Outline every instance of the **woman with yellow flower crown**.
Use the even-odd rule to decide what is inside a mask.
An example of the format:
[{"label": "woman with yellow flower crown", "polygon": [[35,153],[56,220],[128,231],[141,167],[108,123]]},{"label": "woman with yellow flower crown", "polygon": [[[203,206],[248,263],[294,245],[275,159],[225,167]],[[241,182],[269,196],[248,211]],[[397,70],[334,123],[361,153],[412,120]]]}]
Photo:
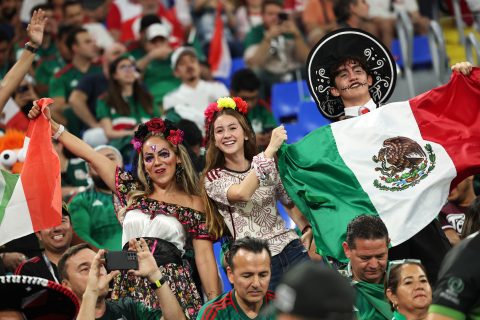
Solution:
[{"label": "woman with yellow flower crown", "polygon": [[[246,117],[247,103],[238,97],[231,98],[227,97],[209,105],[205,111],[205,118],[207,141],[206,164],[203,181],[204,188],[203,195],[206,206],[206,221],[210,232],[216,239],[229,233],[229,237],[233,240],[247,236],[264,239],[268,242],[272,257],[271,279],[269,288],[274,289],[285,270],[295,263],[309,259],[307,252],[313,237],[310,225],[288,196],[281,182],[274,158],[277,151],[287,137],[286,129],[281,125],[273,130],[270,142],[265,151],[255,156],[257,150],[254,133]],[[284,221],[277,210],[277,199],[285,206],[290,216],[302,232],[301,241],[294,230],[287,229]]]}]

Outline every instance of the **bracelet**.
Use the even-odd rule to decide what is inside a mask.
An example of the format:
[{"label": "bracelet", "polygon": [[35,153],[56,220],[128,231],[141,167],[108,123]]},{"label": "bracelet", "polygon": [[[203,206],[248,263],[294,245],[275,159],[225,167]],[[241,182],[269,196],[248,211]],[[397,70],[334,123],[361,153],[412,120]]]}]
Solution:
[{"label": "bracelet", "polygon": [[35,47],[30,44],[30,42],[27,42],[24,47],[25,49],[25,50],[29,51],[34,54],[37,53],[38,49],[38,47]]},{"label": "bracelet", "polygon": [[161,288],[164,285],[165,281],[165,277],[163,277],[155,281],[150,283],[150,288],[154,290]]},{"label": "bracelet", "polygon": [[65,131],[65,127],[63,125],[59,125],[59,127],[55,133],[52,137],[53,139],[58,140],[58,139],[63,132]]},{"label": "bracelet", "polygon": [[304,227],[301,232],[302,234],[302,235],[306,233],[307,230],[312,228],[311,225],[308,225]]}]

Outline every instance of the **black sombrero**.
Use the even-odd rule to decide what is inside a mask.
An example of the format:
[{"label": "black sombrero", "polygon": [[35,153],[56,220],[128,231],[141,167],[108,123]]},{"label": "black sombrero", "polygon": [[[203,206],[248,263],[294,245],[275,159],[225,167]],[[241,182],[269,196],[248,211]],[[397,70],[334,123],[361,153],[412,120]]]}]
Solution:
[{"label": "black sombrero", "polygon": [[19,311],[25,315],[26,319],[41,320],[45,319],[54,320],[66,320],[75,319],[79,309],[79,303],[73,292],[67,288],[61,285],[46,279],[31,276],[11,275],[6,276],[0,276],[0,311],[7,310]]},{"label": "black sombrero", "polygon": [[373,79],[373,84],[369,89],[372,99],[378,104],[386,102],[393,92],[395,87],[397,73],[396,72],[396,64],[389,50],[374,36],[360,29],[348,28],[343,28],[330,33],[325,36],[314,46],[309,55],[307,62],[308,86],[320,112],[326,117],[334,120],[344,114],[344,109],[341,99],[330,94],[330,84],[329,73],[332,66],[338,63],[341,59],[349,57],[359,57],[366,62],[368,70]]}]

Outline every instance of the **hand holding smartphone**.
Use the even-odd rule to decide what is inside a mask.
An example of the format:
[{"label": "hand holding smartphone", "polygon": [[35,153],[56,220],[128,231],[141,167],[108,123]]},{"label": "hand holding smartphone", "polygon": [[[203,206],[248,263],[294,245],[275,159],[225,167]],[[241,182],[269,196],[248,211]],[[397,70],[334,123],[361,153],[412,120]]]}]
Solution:
[{"label": "hand holding smartphone", "polygon": [[137,256],[137,252],[133,251],[107,251],[105,254],[105,266],[107,271],[116,270],[138,270],[139,268],[138,260]]}]

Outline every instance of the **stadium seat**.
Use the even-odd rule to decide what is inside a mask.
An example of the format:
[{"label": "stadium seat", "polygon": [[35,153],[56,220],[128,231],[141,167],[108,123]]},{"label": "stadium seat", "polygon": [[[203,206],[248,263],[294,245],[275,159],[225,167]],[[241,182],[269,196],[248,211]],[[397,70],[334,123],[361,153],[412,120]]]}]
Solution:
[{"label": "stadium seat", "polygon": [[331,123],[331,121],[324,117],[320,112],[317,107],[315,102],[311,101],[307,101],[301,103],[299,107],[298,123],[307,134],[314,130],[320,127]]},{"label": "stadium seat", "polygon": [[287,143],[291,144],[296,142],[302,138],[307,134],[306,130],[297,122],[293,123],[288,123],[284,124],[285,130],[286,128],[288,138]]},{"label": "stadium seat", "polygon": [[278,122],[288,122],[288,119],[294,119],[298,116],[299,106],[301,102],[311,100],[306,81],[295,81],[291,82],[274,84],[272,87],[271,101],[272,111]]},{"label": "stadium seat", "polygon": [[[430,50],[428,36],[415,36],[413,39],[413,57],[412,66],[414,68],[430,68],[432,65],[432,58]],[[404,67],[404,59],[403,59],[399,40],[395,39],[392,43],[392,53],[398,65],[402,68]]]}]

